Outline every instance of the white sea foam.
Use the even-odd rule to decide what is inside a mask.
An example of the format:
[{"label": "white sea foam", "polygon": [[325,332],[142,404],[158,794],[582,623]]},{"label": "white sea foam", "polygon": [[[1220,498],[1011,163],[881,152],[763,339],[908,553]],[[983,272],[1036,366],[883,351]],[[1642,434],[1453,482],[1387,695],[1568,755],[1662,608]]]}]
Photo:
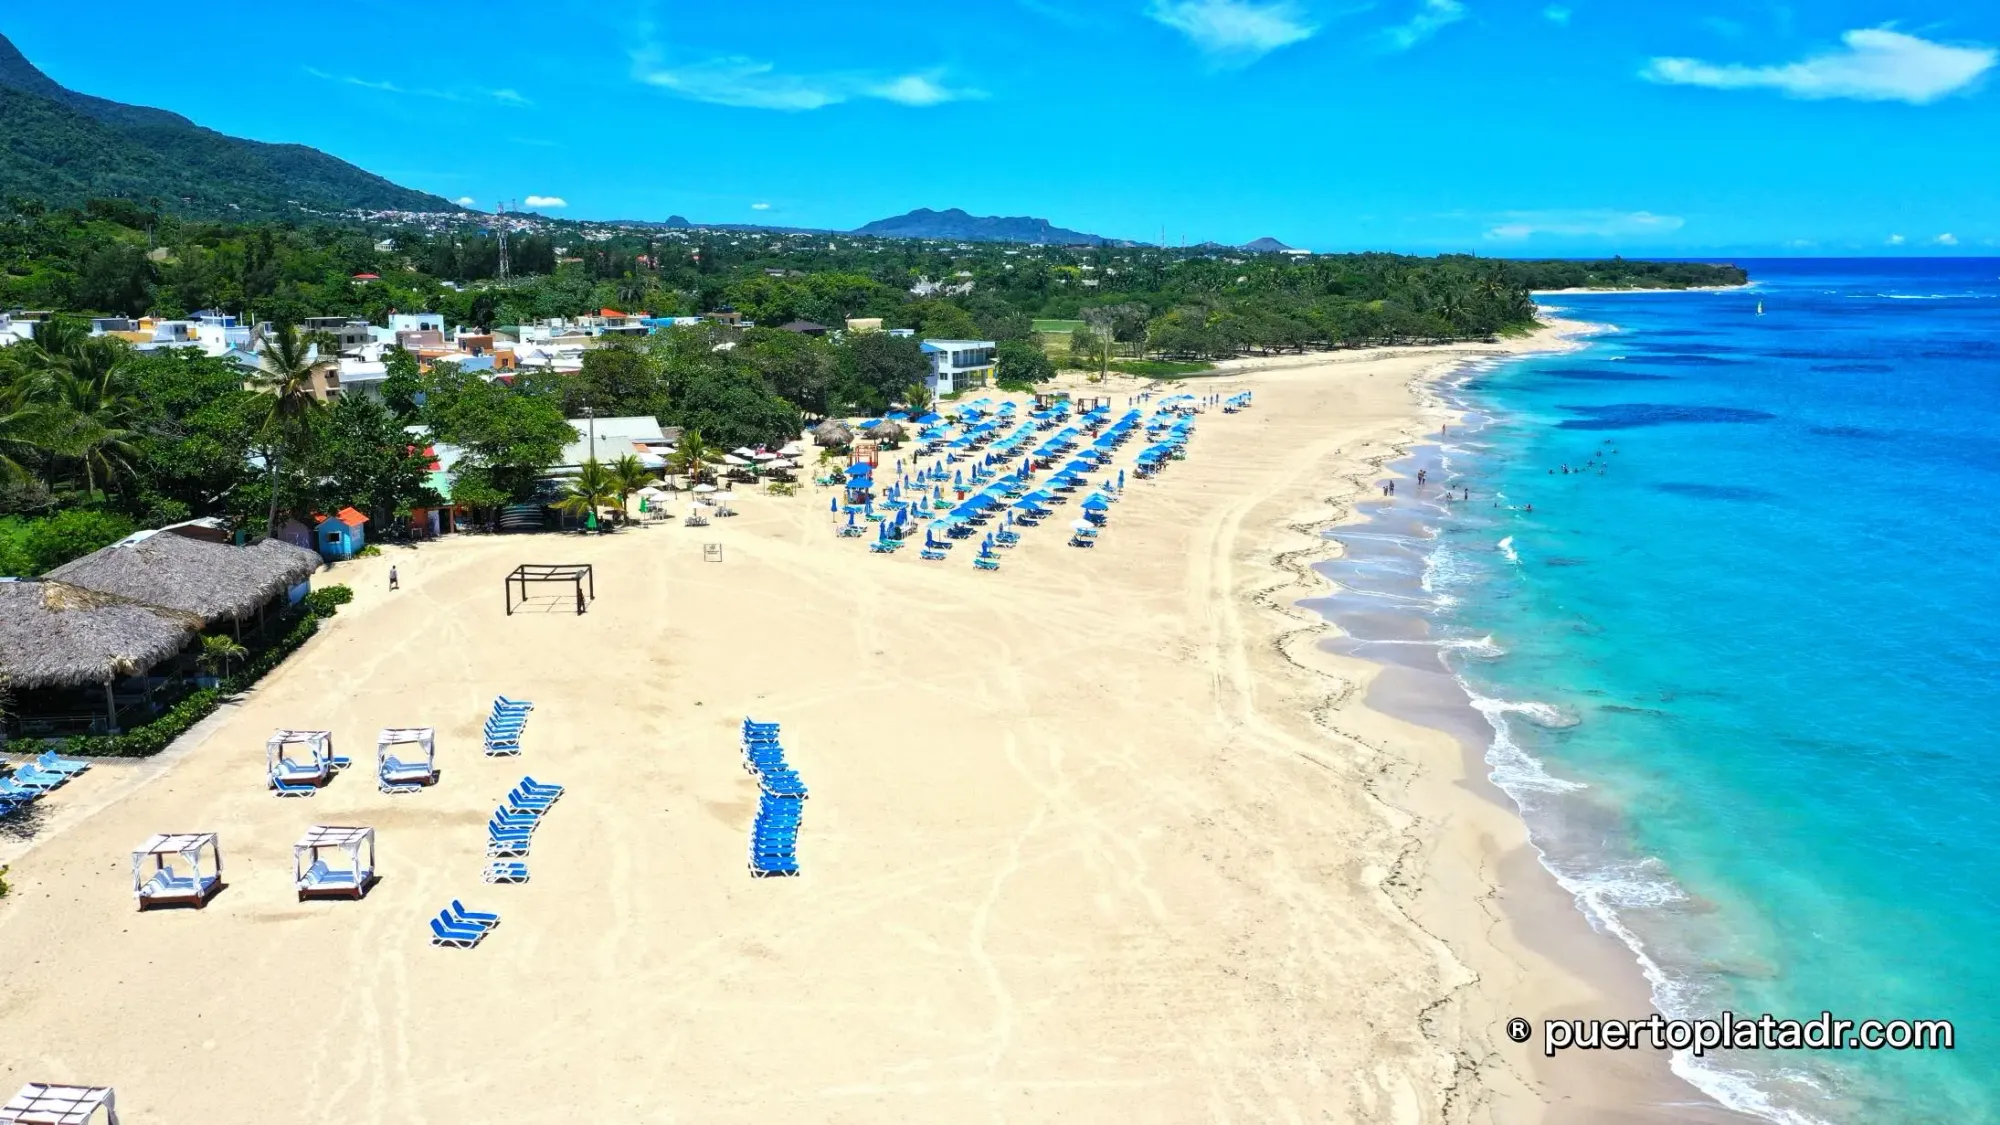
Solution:
[{"label": "white sea foam", "polygon": [[1510,563],[1519,564],[1520,560],[1518,555],[1513,546],[1513,536],[1507,536],[1498,542],[1497,546],[1499,550]]},{"label": "white sea foam", "polygon": [[1487,754],[1492,780],[1521,803],[1520,792],[1558,793],[1578,791],[1587,787],[1581,783],[1562,779],[1549,774],[1541,761],[1530,754],[1513,739],[1507,715],[1516,714],[1527,716],[1535,709],[1545,709],[1547,717],[1559,717],[1560,713],[1548,705],[1536,702],[1518,702],[1481,696],[1468,690],[1472,706],[1486,718],[1495,733]]}]

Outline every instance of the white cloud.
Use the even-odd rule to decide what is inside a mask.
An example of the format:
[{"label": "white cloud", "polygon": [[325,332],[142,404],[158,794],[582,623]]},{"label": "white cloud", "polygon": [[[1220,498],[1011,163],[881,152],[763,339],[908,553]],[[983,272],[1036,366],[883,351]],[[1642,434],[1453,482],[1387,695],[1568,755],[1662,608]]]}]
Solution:
[{"label": "white cloud", "polygon": [[525,207],[532,208],[539,208],[558,209],[567,207],[566,200],[558,196],[531,195],[523,201]]},{"label": "white cloud", "polygon": [[1498,221],[1485,234],[1486,238],[1499,241],[1522,241],[1539,235],[1602,238],[1665,234],[1685,226],[1685,220],[1677,216],[1659,215],[1644,211],[1578,210],[1580,211],[1510,212],[1496,217]]},{"label": "white cloud", "polygon": [[468,196],[461,196],[456,201],[457,205],[469,207],[474,204],[476,200]]},{"label": "white cloud", "polygon": [[1887,245],[1898,246],[1905,244],[1906,240],[1905,236],[1901,234],[1891,234],[1886,241]]},{"label": "white cloud", "polygon": [[1418,11],[1409,21],[1385,29],[1382,33],[1394,49],[1407,50],[1425,41],[1444,28],[1465,18],[1468,10],[1462,0],[1422,0]]},{"label": "white cloud", "polygon": [[1247,64],[1274,50],[1311,38],[1318,30],[1295,3],[1285,0],[1259,4],[1246,0],[1153,0],[1147,12],[1150,18],[1187,36],[1199,49],[1219,61]]},{"label": "white cloud", "polygon": [[1944,233],[1937,236],[1935,240],[1936,244],[1944,246],[1957,246],[1959,241],[1955,235],[1950,233]]},{"label": "white cloud", "polygon": [[509,87],[488,91],[492,99],[503,104],[518,106],[528,106],[533,104],[529,100],[518,92]]},{"label": "white cloud", "polygon": [[1542,13],[1544,18],[1559,25],[1568,25],[1573,14],[1571,9],[1558,5],[1551,5],[1544,8]]},{"label": "white cloud", "polygon": [[773,64],[740,56],[721,57],[674,67],[660,65],[649,51],[634,56],[634,74],[641,81],[693,100],[732,107],[792,111],[814,110],[860,98],[887,100],[909,106],[924,107],[984,96],[980,91],[947,87],[940,71],[889,78],[856,74],[785,74]]},{"label": "white cloud", "polygon": [[1901,101],[1920,106],[1968,88],[2000,60],[2000,52],[1982,45],[1956,46],[1933,42],[1888,28],[1850,30],[1841,37],[1845,48],[1814,55],[1793,63],[1770,66],[1716,64],[1692,58],[1653,58],[1640,75],[1654,82],[1724,89],[1776,89],[1791,97],[1807,99],[1843,98],[1868,101]]},{"label": "white cloud", "polygon": [[767,202],[760,202],[750,204],[751,210],[762,211],[766,211],[771,208],[771,204]]}]

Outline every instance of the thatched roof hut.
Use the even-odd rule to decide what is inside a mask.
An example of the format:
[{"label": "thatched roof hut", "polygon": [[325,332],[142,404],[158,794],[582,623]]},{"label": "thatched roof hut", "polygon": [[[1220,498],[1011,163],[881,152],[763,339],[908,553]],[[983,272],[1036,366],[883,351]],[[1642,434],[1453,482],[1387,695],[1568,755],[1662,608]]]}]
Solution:
[{"label": "thatched roof hut", "polygon": [[868,431],[869,437],[878,442],[892,445],[904,441],[908,435],[905,428],[897,422],[885,420]]},{"label": "thatched roof hut", "polygon": [[137,603],[125,598],[56,581],[26,580],[0,583],[0,682],[22,689],[57,688],[106,683],[120,677],[138,674],[174,656],[202,626],[195,614]]},{"label": "thatched roof hut", "polygon": [[853,438],[853,430],[844,422],[837,419],[827,419],[819,424],[812,432],[815,443],[824,447],[839,448],[850,444]]},{"label": "thatched roof hut", "polygon": [[178,535],[141,533],[55,568],[46,577],[154,606],[161,606],[196,614],[204,625],[223,620],[240,621],[253,615],[270,600],[309,578],[322,562],[317,553],[273,538],[243,547],[192,539]]}]

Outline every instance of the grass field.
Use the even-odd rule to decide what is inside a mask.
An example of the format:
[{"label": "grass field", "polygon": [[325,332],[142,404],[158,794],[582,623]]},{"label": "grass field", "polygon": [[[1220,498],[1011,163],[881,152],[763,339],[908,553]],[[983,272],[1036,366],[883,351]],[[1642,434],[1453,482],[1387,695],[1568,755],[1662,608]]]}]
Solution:
[{"label": "grass field", "polygon": [[1073,320],[1042,318],[1035,318],[1033,322],[1033,331],[1040,333],[1068,334],[1077,329],[1085,326],[1085,322],[1081,320]]},{"label": "grass field", "polygon": [[1156,378],[1178,378],[1212,371],[1215,367],[1212,363],[1157,360],[1114,360],[1109,363],[1110,368],[1133,376]]}]

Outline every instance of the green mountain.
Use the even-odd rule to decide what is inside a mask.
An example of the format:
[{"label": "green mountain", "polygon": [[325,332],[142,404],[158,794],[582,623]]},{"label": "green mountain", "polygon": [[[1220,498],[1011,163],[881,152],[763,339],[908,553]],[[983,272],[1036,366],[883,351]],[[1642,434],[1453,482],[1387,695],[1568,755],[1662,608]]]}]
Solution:
[{"label": "green mountain", "polygon": [[32,199],[56,206],[73,206],[91,198],[122,198],[144,203],[155,199],[168,210],[207,216],[284,217],[299,215],[301,207],[321,211],[364,209],[450,212],[463,209],[440,197],[402,187],[310,147],[252,141],[226,136],[164,110],[127,105],[68,90],[37,69],[4,36],[0,36],[0,196]]}]

